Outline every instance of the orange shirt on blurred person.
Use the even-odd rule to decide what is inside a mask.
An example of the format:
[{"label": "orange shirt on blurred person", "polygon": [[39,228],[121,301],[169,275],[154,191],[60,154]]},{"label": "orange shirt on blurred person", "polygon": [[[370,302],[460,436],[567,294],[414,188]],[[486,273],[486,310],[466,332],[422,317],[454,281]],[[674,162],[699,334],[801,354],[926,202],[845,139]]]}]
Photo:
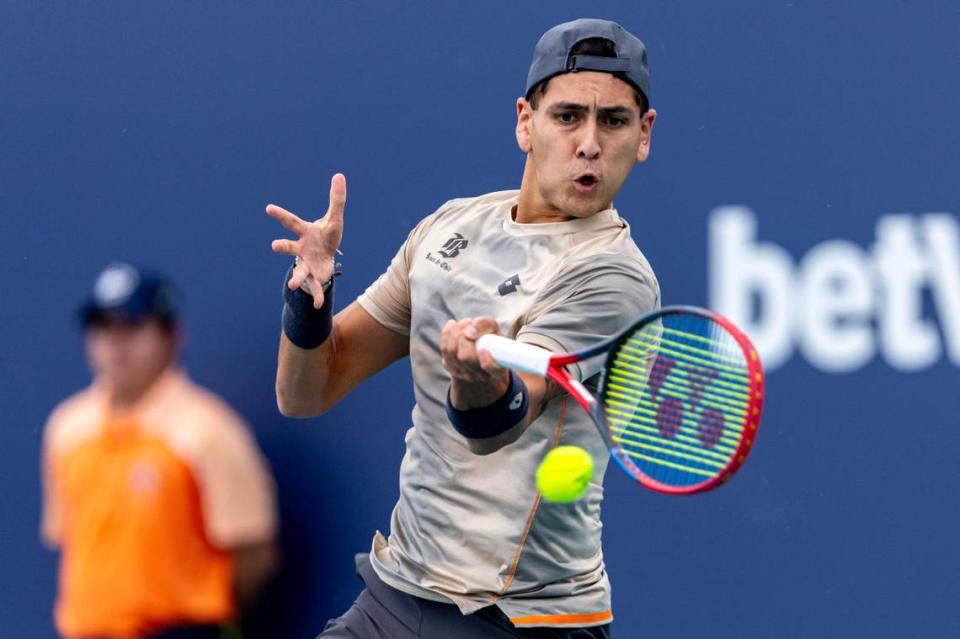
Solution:
[{"label": "orange shirt on blurred person", "polygon": [[274,538],[275,532],[274,485],[256,445],[241,419],[221,400],[191,382],[182,372],[171,370],[164,373],[134,407],[121,416],[112,414],[97,383],[62,403],[51,415],[45,431],[43,461],[45,481],[42,533],[46,541],[61,548],[60,590],[55,615],[58,629],[65,637],[140,637],[156,630],[181,624],[218,623],[234,616],[231,556],[227,549]]}]

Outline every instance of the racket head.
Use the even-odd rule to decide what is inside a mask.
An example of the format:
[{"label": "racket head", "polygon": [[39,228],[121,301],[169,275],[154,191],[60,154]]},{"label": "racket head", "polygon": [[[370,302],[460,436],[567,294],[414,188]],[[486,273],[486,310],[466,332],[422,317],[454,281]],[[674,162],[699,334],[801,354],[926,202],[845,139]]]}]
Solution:
[{"label": "racket head", "polygon": [[748,338],[731,321],[712,311],[688,306],[671,306],[644,317],[621,334],[609,347],[594,409],[596,419],[616,461],[631,476],[650,489],[669,494],[688,494],[706,491],[725,483],[743,464],[755,440],[761,416],[764,391],[764,376],[759,356]]}]

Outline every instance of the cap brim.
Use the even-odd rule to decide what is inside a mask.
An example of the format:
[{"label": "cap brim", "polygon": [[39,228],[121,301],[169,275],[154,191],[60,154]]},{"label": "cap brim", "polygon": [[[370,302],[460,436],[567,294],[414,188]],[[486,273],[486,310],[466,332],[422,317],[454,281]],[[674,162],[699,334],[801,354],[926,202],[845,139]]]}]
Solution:
[{"label": "cap brim", "polygon": [[149,317],[156,317],[160,319],[166,319],[149,309],[142,308],[137,305],[123,305],[115,307],[103,307],[91,301],[86,303],[78,309],[77,316],[80,324],[85,328],[96,321],[109,317],[132,323],[137,323]]}]

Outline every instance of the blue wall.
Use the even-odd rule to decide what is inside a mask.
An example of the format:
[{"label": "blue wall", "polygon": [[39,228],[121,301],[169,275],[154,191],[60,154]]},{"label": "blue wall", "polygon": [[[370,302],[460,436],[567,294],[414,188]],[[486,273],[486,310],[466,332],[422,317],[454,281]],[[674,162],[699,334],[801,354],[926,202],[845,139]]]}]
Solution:
[{"label": "blue wall", "polygon": [[[757,332],[772,365],[765,421],[752,460],[731,484],[709,495],[680,500],[636,490],[616,471],[609,473],[604,538],[614,586],[617,637],[960,637],[957,459],[960,347],[958,189],[960,10],[953,2],[593,2],[588,13],[616,19],[646,40],[650,53],[657,118],[651,160],[636,172],[616,202],[660,276],[665,303],[714,304]],[[0,270],[4,433],[0,525],[0,619],[5,637],[50,637],[56,561],[37,541],[39,496],[37,459],[43,419],[55,402],[88,381],[72,311],[103,264],[121,257],[164,267],[185,289],[189,333],[187,363],[193,377],[221,393],[250,419],[279,479],[287,565],[251,636],[310,637],[357,594],[350,557],[367,548],[374,528],[387,529],[412,396],[407,366],[400,363],[362,387],[324,418],[297,423],[276,414],[272,386],[284,259],[270,254],[269,241],[279,233],[262,208],[271,200],[306,215],[323,213],[329,175],[342,170],[350,180],[340,304],[354,298],[382,270],[412,225],[446,199],[517,186],[523,160],[513,141],[514,109],[535,40],[549,25],[584,14],[583,3],[220,3],[4,3],[0,7]]]}]

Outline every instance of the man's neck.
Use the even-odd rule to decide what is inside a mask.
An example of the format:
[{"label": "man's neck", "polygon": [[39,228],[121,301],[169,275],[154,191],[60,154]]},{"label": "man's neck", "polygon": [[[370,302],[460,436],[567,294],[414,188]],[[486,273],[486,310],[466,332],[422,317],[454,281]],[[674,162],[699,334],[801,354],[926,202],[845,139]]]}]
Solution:
[{"label": "man's neck", "polygon": [[524,169],[518,203],[513,212],[513,220],[519,224],[535,224],[564,222],[581,218],[559,209],[548,202],[541,196],[535,170],[532,159],[528,156]]},{"label": "man's neck", "polygon": [[122,386],[114,385],[107,385],[108,395],[108,399],[111,411],[116,414],[125,413],[133,409],[143,398],[147,396],[165,374],[168,369],[166,366],[148,380],[141,384],[133,385],[126,384]]},{"label": "man's neck", "polygon": [[524,169],[518,202],[513,215],[515,222],[519,224],[533,224],[568,221],[574,218],[546,202],[540,195],[535,170],[528,156]]}]

